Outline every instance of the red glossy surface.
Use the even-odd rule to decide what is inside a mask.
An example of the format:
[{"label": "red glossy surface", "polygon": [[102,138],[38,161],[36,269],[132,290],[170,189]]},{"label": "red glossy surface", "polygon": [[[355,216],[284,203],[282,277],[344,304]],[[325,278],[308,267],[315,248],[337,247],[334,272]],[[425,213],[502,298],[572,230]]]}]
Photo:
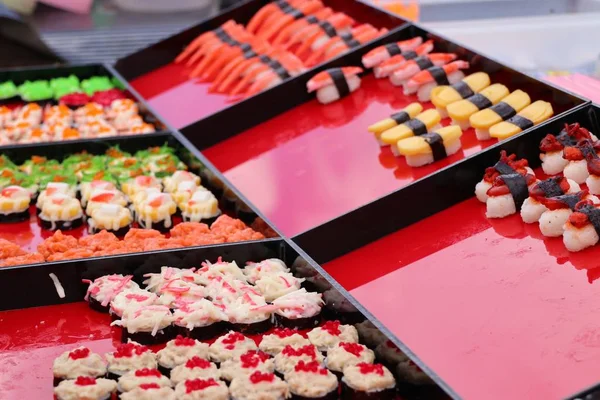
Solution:
[{"label": "red glossy surface", "polygon": [[525,225],[517,214],[499,221],[485,219],[485,205],[473,198],[326,264],[325,268],[369,310],[461,396],[466,399],[557,399],[566,397],[596,383],[600,378],[600,325],[597,315],[600,307],[600,285],[596,280],[600,275],[600,246],[578,253],[569,253],[562,243],[562,238],[544,238],[536,225]]},{"label": "red glossy surface", "polygon": [[[415,96],[404,96],[401,89],[393,86],[386,80],[377,80],[370,76],[363,78],[362,88],[346,98],[328,105],[321,105],[316,100],[306,103],[219,144],[203,152],[250,201],[255,205],[286,235],[292,236],[319,225],[411,183],[441,168],[445,167],[494,143],[496,141],[478,142],[472,129],[465,132],[462,138],[463,150],[443,160],[420,168],[410,168],[403,158],[395,158],[388,148],[382,149],[366,129],[371,124],[387,117],[393,112],[417,100]],[[446,118],[444,126],[450,122]]]}]

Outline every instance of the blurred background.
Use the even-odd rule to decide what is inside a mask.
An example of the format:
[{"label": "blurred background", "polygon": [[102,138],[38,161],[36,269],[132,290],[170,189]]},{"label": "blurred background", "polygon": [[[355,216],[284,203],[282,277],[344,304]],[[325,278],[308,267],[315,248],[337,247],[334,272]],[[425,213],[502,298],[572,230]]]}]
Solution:
[{"label": "blurred background", "polygon": [[[577,83],[568,82],[579,76],[600,77],[600,0],[370,0],[374,3],[421,23],[427,28],[447,36],[524,72],[548,79],[562,85],[576,85],[566,88],[576,91]],[[0,67],[41,64],[60,60],[72,63],[113,62],[117,59],[179,31],[236,3],[235,0],[0,0],[0,50],[4,56],[0,57]],[[596,88],[592,82],[592,89],[600,95],[600,84]],[[590,83],[580,84],[590,89]]]}]

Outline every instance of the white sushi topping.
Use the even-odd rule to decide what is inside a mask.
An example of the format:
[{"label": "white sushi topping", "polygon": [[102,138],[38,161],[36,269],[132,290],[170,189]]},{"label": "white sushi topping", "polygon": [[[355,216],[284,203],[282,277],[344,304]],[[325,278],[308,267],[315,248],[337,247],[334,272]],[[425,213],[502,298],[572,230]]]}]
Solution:
[{"label": "white sushi topping", "polygon": [[324,304],[321,293],[308,292],[303,288],[301,289],[287,294],[273,301],[273,304],[279,309],[275,312],[287,318],[293,319],[313,317],[319,313],[323,304]]},{"label": "white sushi topping", "polygon": [[193,181],[182,181],[184,182],[179,182],[177,186],[177,192],[192,191],[195,189],[196,189],[196,183]]}]

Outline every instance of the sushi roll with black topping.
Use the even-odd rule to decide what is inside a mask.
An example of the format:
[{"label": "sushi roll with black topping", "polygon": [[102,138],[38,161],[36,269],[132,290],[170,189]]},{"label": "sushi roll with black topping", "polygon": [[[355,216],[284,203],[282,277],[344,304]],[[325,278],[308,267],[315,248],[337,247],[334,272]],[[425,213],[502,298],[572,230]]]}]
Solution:
[{"label": "sushi roll with black topping", "polygon": [[173,319],[171,311],[167,306],[152,305],[138,308],[134,311],[125,315],[121,319],[110,323],[113,325],[122,327],[122,335],[121,342],[127,342],[130,340],[146,345],[151,345],[169,342],[173,335],[173,330],[171,326]]},{"label": "sushi roll with black topping", "polygon": [[311,344],[311,342],[294,329],[284,328],[276,328],[269,334],[263,336],[259,345],[260,350],[274,356],[278,354],[287,346],[299,347]]},{"label": "sushi roll with black topping", "polygon": [[328,104],[348,95],[358,89],[361,84],[361,80],[359,76],[363,71],[361,67],[344,67],[342,68],[334,68],[323,71],[319,73],[309,80],[307,84],[307,88],[309,93],[316,91],[318,101],[323,104]]},{"label": "sushi roll with black topping", "polygon": [[156,354],[154,353],[147,347],[134,342],[128,342],[130,343],[119,344],[114,352],[108,353],[106,355],[106,359],[108,363],[107,372],[107,377],[110,379],[117,380],[130,371],[140,370],[146,368],[153,369],[157,368]]},{"label": "sushi roll with black topping", "polygon": [[11,223],[25,221],[30,218],[29,205],[30,207],[31,195],[25,188],[18,186],[9,186],[4,188],[0,192],[0,223]]},{"label": "sushi roll with black topping", "polygon": [[54,388],[54,395],[57,400],[106,400],[110,399],[117,389],[117,383],[112,380],[101,378],[97,378],[84,376],[80,376],[74,379],[62,381],[58,386]]},{"label": "sushi roll with black topping", "polygon": [[57,386],[62,380],[72,380],[81,377],[101,378],[105,376],[107,371],[107,365],[99,354],[92,353],[89,348],[82,346],[70,351],[66,351],[54,360],[53,366],[54,386]]},{"label": "sushi roll with black topping", "polygon": [[309,362],[299,361],[291,371],[286,374],[285,378],[289,386],[292,398],[296,400],[305,400],[309,399],[320,400],[338,400],[338,388],[339,384],[338,377],[330,371],[322,366],[319,362],[315,361]]},{"label": "sushi roll with black topping", "polygon": [[405,353],[400,350],[391,340],[386,340],[385,342],[381,343],[375,348],[375,352],[376,358],[391,369],[393,369],[397,364],[402,363],[408,360],[408,358]]},{"label": "sushi roll with black topping", "polygon": [[186,380],[177,384],[175,391],[176,397],[179,400],[228,400],[230,399],[228,386],[224,382],[212,377],[208,378],[198,378]]},{"label": "sushi roll with black topping", "polygon": [[203,358],[195,356],[188,360],[183,364],[181,364],[172,369],[170,375],[171,382],[176,385],[187,380],[196,379],[205,379],[209,378],[220,379],[220,372],[215,364]]},{"label": "sushi roll with black topping", "polygon": [[275,315],[277,320],[280,325],[290,328],[303,329],[308,329],[318,326],[321,320],[321,310],[323,305],[322,294],[314,292],[308,292],[303,288],[280,297],[273,301],[273,305],[277,308]]},{"label": "sushi roll with black topping", "polygon": [[196,356],[202,358],[207,359],[208,357],[209,345],[190,338],[183,337],[179,335],[174,339],[169,341],[164,348],[157,353],[158,367],[165,375],[169,376],[172,369],[177,366],[183,364],[188,360]]},{"label": "sushi roll with black topping", "polygon": [[260,371],[256,371],[250,375],[237,377],[231,382],[230,391],[232,398],[236,400],[271,399],[276,400],[282,400],[286,399],[290,396],[288,384],[284,381],[276,376],[272,373],[264,373]]},{"label": "sushi roll with black topping", "polygon": [[575,193],[581,190],[579,185],[573,181],[563,177],[553,177],[536,183],[529,191],[529,196],[522,205],[520,213],[522,218],[525,223],[531,223],[538,222],[541,216],[547,209],[539,199],[560,196],[569,193]]},{"label": "sushi roll with black topping", "polygon": [[202,299],[189,304],[184,304],[174,310],[174,320],[173,324],[176,330],[184,336],[199,340],[210,340],[220,335],[224,332],[228,318],[227,314],[220,308],[208,300]]},{"label": "sushi roll with black topping", "polygon": [[77,228],[83,224],[83,211],[80,202],[76,199],[67,195],[61,194],[56,194],[44,202],[39,217],[39,222],[43,229],[52,230],[68,230]]},{"label": "sushi roll with black topping", "polygon": [[156,385],[160,387],[171,387],[171,383],[168,377],[164,376],[157,368],[142,368],[137,370],[132,370],[126,373],[118,379],[118,391],[121,393],[130,392],[141,386],[148,385]]},{"label": "sushi roll with black topping", "polygon": [[363,363],[360,363],[344,368],[342,383],[342,400],[360,400],[367,399],[392,400],[396,398],[396,382],[394,377],[390,371],[384,366],[380,364]]}]

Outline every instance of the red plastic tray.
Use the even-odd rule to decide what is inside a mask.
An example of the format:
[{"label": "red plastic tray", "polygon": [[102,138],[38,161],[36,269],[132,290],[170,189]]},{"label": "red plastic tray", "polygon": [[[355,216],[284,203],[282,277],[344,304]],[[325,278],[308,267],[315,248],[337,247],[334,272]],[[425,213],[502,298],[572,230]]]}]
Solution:
[{"label": "red plastic tray", "polygon": [[[388,148],[382,149],[367,130],[368,125],[388,117],[393,112],[417,100],[415,96],[404,96],[401,88],[395,87],[387,80],[378,80],[370,74],[363,79],[362,88],[346,98],[328,105],[321,105],[315,100],[306,103],[202,152],[226,177],[286,235],[293,236],[370,202],[415,181],[495,143],[496,140],[481,142],[477,140],[473,128],[464,132],[462,139],[463,150],[442,161],[419,168],[410,168],[403,158],[395,158]],[[448,125],[451,119],[444,119],[442,125]],[[424,108],[433,107],[428,102]]]},{"label": "red plastic tray", "polygon": [[[568,253],[560,238],[547,238],[541,235],[537,224],[527,225],[516,215],[500,220],[488,220],[485,216],[485,205],[472,198],[328,263],[323,267],[393,333],[462,397],[468,399],[555,399],[564,398],[596,383],[600,366],[600,323],[597,316],[600,305],[600,286],[596,281],[600,276],[600,246],[578,253]],[[411,212],[399,206],[394,212]]]}]

